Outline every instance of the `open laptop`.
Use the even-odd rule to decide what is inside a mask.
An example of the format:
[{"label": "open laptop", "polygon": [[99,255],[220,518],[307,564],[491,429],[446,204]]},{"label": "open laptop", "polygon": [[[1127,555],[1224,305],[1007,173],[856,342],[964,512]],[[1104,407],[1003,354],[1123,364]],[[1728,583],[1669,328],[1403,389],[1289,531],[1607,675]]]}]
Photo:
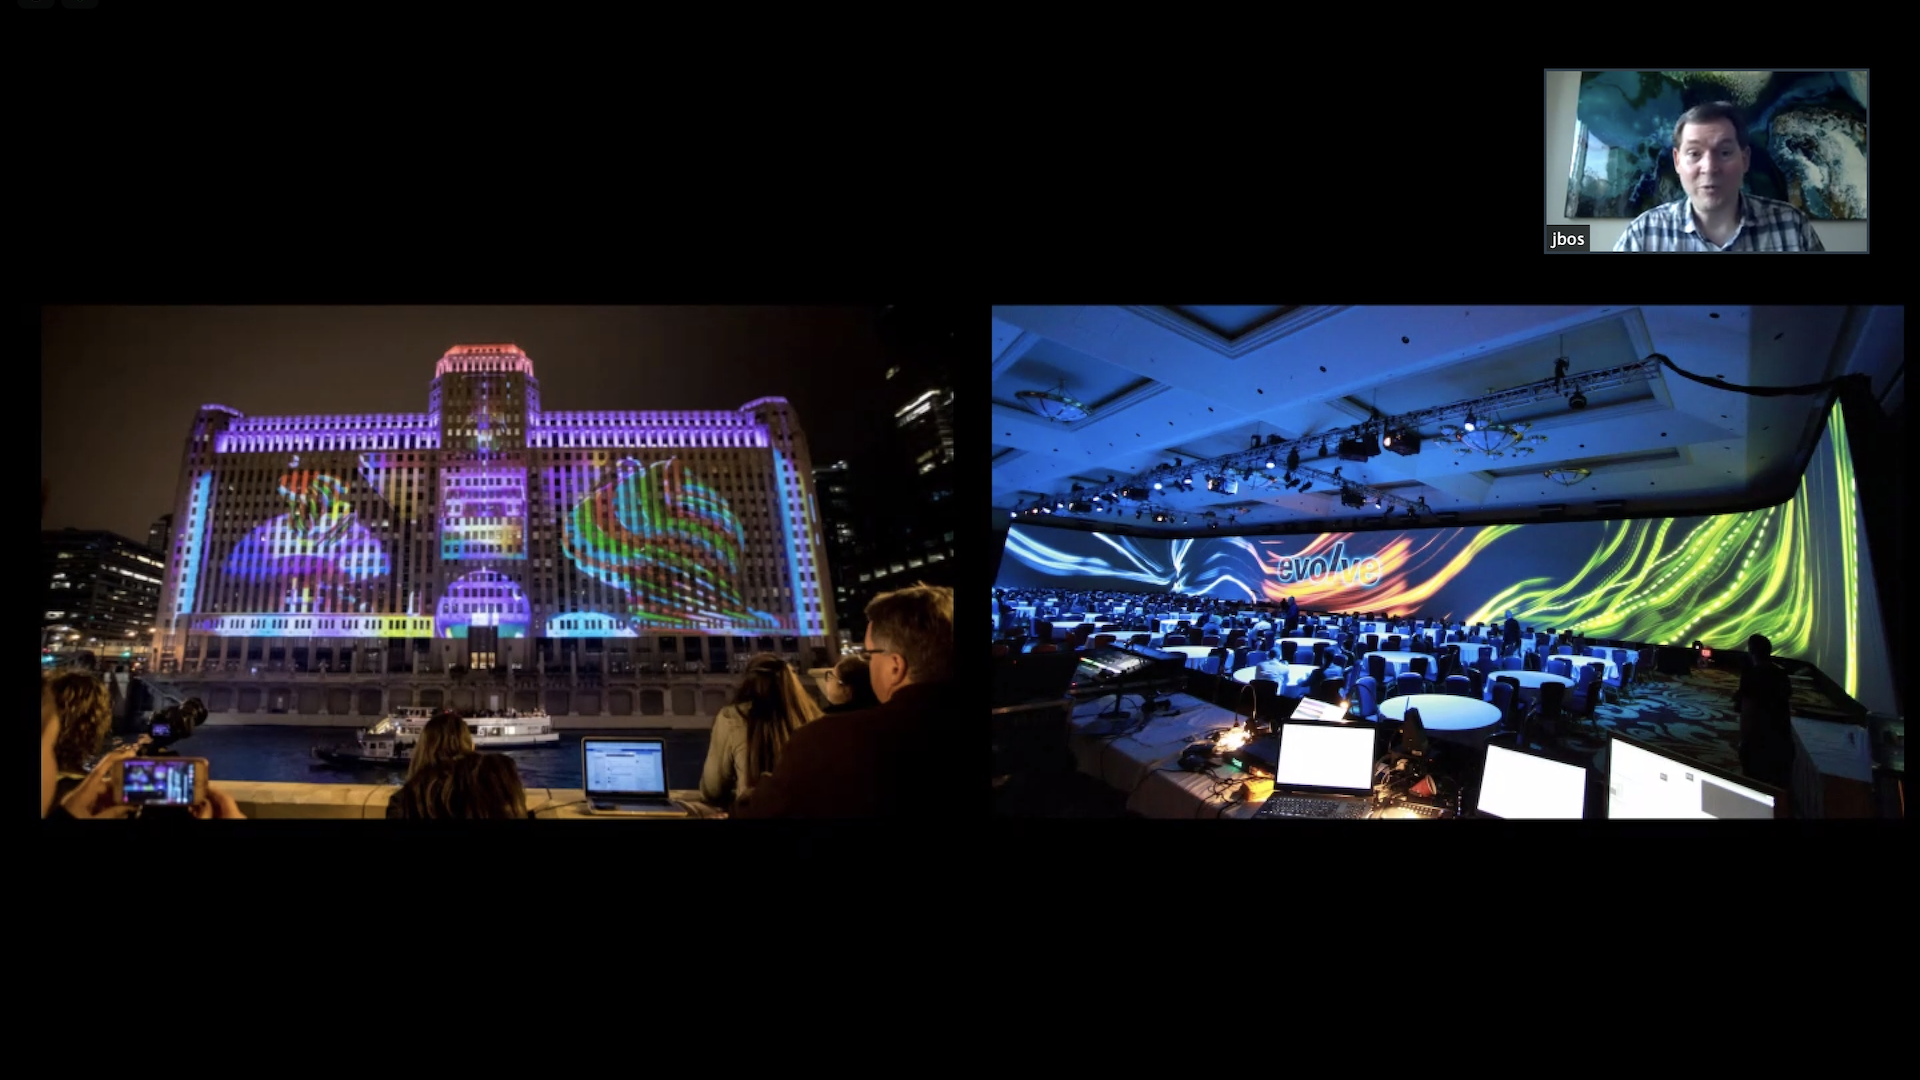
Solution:
[{"label": "open laptop", "polygon": [[657,738],[621,737],[583,737],[582,742],[583,764],[582,773],[588,812],[598,814],[688,817],[690,812],[684,805],[670,799],[665,767],[664,741]]},{"label": "open laptop", "polygon": [[1255,816],[1262,818],[1301,817],[1334,818],[1363,818],[1369,815],[1374,779],[1376,729],[1371,725],[1287,721],[1282,725],[1274,779],[1274,792]]},{"label": "open laptop", "polygon": [[1476,809],[1476,817],[1506,819],[1579,819],[1584,818],[1588,792],[1588,776],[1586,768],[1511,749],[1489,744],[1481,780]]}]

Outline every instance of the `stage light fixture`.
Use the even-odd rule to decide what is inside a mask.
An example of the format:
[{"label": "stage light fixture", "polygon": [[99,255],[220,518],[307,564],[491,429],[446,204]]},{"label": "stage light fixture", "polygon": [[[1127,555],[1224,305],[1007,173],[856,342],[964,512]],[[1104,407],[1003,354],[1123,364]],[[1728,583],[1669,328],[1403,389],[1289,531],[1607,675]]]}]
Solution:
[{"label": "stage light fixture", "polygon": [[1302,482],[1302,483],[1299,489],[1301,493],[1304,493],[1311,488],[1312,484],[1310,480]]},{"label": "stage light fixture", "polygon": [[1421,439],[1417,431],[1410,431],[1403,429],[1383,442],[1390,451],[1406,456],[1414,456],[1419,454],[1421,449]]},{"label": "stage light fixture", "polygon": [[1276,468],[1276,463],[1270,454],[1265,462],[1265,468],[1269,470]]},{"label": "stage light fixture", "polygon": [[1587,400],[1576,384],[1573,394],[1568,399],[1569,408],[1577,411],[1585,408],[1587,404]]},{"label": "stage light fixture", "polygon": [[1324,438],[1323,438],[1319,445],[1319,456],[1323,458],[1328,456],[1328,445]]},{"label": "stage light fixture", "polygon": [[1261,445],[1261,437],[1256,433],[1251,436],[1252,442],[1250,449],[1258,449]]},{"label": "stage light fixture", "polygon": [[1290,449],[1286,459],[1287,470],[1290,472],[1298,469],[1300,465],[1300,456],[1297,447]]},{"label": "stage light fixture", "polygon": [[1470,410],[1464,422],[1464,431],[1471,432],[1474,430],[1476,425],[1473,413]]},{"label": "stage light fixture", "polygon": [[1153,485],[1154,490],[1161,490],[1163,485],[1161,481],[1156,480]]}]

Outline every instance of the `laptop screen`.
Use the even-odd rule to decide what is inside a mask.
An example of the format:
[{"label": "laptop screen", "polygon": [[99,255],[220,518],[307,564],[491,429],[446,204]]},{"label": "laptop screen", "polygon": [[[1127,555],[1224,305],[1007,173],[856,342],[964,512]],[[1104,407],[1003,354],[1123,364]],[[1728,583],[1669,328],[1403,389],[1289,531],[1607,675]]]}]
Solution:
[{"label": "laptop screen", "polygon": [[1477,809],[1486,815],[1507,819],[1582,819],[1584,812],[1587,783],[1586,769],[1497,746],[1488,746]]},{"label": "laptop screen", "polygon": [[1274,781],[1276,788],[1308,789],[1357,794],[1372,793],[1376,728],[1370,725],[1331,725],[1287,723],[1283,725]]},{"label": "laptop screen", "polygon": [[1769,790],[1743,784],[1684,758],[1669,756],[1616,735],[1609,740],[1609,819],[1639,818],[1674,819],[1764,819],[1776,817],[1776,798]]},{"label": "laptop screen", "polygon": [[585,738],[583,742],[585,791],[591,796],[667,796],[667,786],[664,768],[664,743],[657,739]]}]

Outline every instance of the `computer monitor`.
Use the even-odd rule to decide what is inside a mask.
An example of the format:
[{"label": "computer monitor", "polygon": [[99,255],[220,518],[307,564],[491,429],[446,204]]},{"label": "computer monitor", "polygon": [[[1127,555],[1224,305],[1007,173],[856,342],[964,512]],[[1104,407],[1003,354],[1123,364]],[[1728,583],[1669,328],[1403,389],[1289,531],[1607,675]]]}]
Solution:
[{"label": "computer monitor", "polygon": [[1482,816],[1506,819],[1581,819],[1584,815],[1587,790],[1587,771],[1581,767],[1502,747],[1488,745],[1476,810]]},{"label": "computer monitor", "polygon": [[1718,769],[1616,733],[1611,733],[1608,754],[1608,819],[1768,819],[1781,815],[1785,793],[1727,770]]},{"label": "computer monitor", "polygon": [[1289,721],[1282,725],[1278,758],[1274,772],[1275,790],[1348,794],[1371,794],[1373,787],[1375,731],[1371,725],[1300,723]]}]

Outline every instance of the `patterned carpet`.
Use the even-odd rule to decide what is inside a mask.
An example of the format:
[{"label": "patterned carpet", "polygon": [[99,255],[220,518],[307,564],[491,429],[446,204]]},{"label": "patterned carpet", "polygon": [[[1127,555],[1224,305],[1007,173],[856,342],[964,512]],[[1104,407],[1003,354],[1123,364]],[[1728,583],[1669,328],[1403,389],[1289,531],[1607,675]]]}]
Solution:
[{"label": "patterned carpet", "polygon": [[[1736,672],[1710,668],[1698,669],[1683,677],[1654,673],[1631,688],[1632,698],[1615,704],[1601,703],[1596,709],[1594,718],[1602,730],[1616,731],[1716,767],[1738,770],[1739,717],[1732,701],[1740,680]],[[1793,678],[1795,715],[1824,715],[1835,711],[1835,704],[1805,677]],[[1587,758],[1590,766],[1603,767],[1605,762],[1592,760],[1602,746],[1584,719],[1562,745],[1574,757]]]}]

